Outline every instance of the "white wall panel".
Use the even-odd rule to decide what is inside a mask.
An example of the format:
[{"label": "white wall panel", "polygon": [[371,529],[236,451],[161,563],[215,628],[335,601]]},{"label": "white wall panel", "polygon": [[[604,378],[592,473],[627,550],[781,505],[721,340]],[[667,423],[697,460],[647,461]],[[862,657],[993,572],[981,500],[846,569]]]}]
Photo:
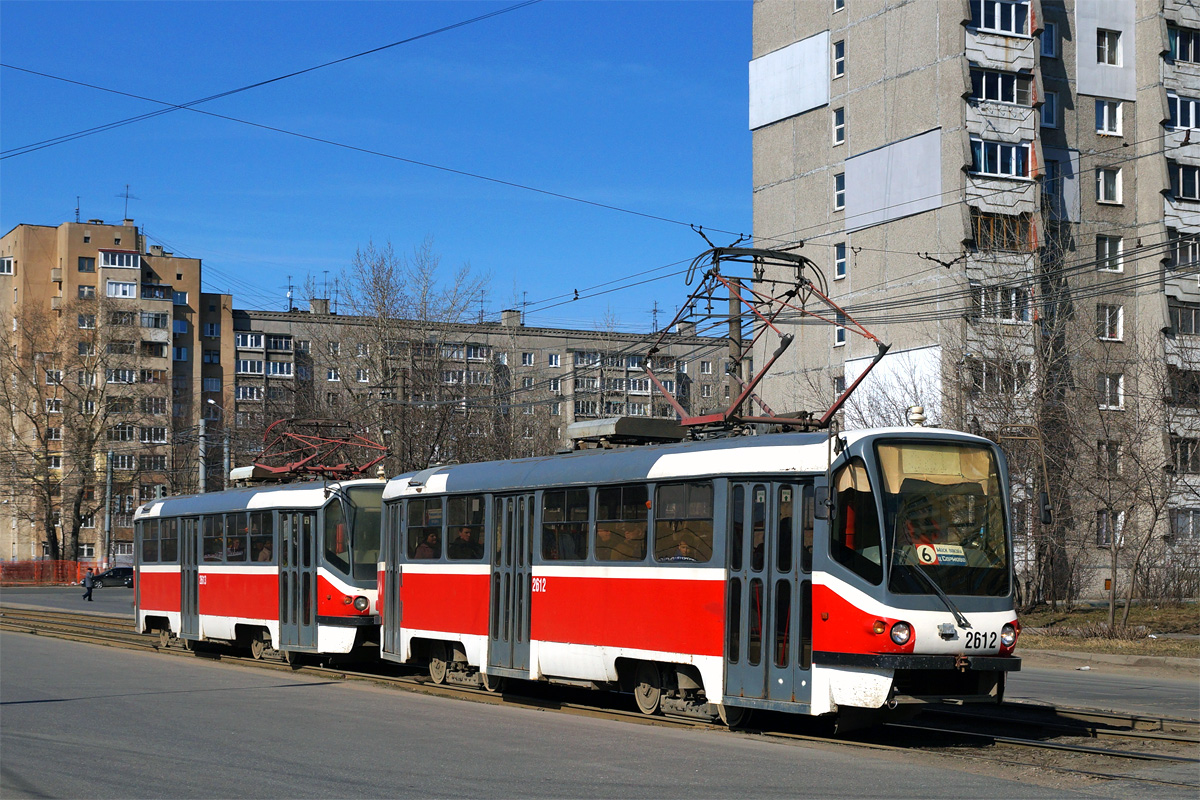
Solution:
[{"label": "white wall panel", "polygon": [[932,130],[847,159],[845,165],[846,202],[845,209],[845,227],[848,232],[938,208],[943,204],[941,173],[941,128]]},{"label": "white wall panel", "polygon": [[755,59],[749,63],[749,128],[752,130],[827,104],[829,100],[830,65],[829,32],[825,31]]}]

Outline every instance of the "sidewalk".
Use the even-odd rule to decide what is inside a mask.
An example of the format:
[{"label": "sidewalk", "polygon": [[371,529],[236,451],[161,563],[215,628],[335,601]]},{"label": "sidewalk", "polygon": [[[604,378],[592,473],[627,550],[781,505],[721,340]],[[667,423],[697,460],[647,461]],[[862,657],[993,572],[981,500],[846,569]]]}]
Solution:
[{"label": "sidewalk", "polygon": [[1151,672],[1172,677],[1200,677],[1200,659],[1191,658],[1112,654],[1033,649],[1022,649],[1018,647],[1016,654],[1021,657],[1023,666],[1069,670],[1078,670],[1085,668],[1127,672]]}]

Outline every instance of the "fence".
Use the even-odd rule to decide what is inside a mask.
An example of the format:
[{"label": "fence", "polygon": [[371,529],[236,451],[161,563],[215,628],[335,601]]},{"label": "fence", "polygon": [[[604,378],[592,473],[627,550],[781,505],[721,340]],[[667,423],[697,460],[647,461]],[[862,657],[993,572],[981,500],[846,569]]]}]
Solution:
[{"label": "fence", "polygon": [[67,584],[78,583],[88,567],[93,565],[75,561],[32,560],[28,561],[16,561],[0,562],[0,584],[6,585]]}]

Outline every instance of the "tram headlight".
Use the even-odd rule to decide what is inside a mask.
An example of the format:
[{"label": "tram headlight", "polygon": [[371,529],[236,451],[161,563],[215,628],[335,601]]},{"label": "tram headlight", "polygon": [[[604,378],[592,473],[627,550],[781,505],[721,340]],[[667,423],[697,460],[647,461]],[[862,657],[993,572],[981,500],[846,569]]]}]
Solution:
[{"label": "tram headlight", "polygon": [[1017,637],[1017,631],[1014,625],[1010,623],[1006,623],[1002,627],[1000,634],[1000,643],[1003,648],[1013,648]]},{"label": "tram headlight", "polygon": [[356,596],[353,603],[355,609],[361,612],[366,611],[369,607],[369,600],[364,596]]},{"label": "tram headlight", "polygon": [[890,636],[893,642],[899,646],[903,646],[909,643],[912,635],[912,629],[910,624],[906,622],[900,621],[892,624]]}]

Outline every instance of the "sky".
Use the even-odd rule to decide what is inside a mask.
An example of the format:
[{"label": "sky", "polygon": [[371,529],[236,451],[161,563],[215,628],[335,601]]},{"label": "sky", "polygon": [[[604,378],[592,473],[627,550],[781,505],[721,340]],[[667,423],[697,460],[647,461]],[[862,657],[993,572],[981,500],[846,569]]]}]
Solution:
[{"label": "sky", "polygon": [[368,241],[408,252],[429,238],[448,278],[463,263],[490,279],[482,310],[492,320],[505,308],[525,308],[527,325],[649,331],[670,321],[690,291],[681,272],[708,245],[688,225],[702,225],[718,246],[751,229],[751,140],[747,121],[751,2],[594,2],[547,0],[311,72],[40,149],[27,146],[166,107],[108,90],[179,105],[332,61],[511,7],[521,2],[2,2],[0,11],[0,231],[24,223],[54,226],[79,219],[135,220],[150,243],[204,262],[204,290],[233,293],[235,307],[286,310],[289,277],[299,303],[306,277],[328,288]]}]

